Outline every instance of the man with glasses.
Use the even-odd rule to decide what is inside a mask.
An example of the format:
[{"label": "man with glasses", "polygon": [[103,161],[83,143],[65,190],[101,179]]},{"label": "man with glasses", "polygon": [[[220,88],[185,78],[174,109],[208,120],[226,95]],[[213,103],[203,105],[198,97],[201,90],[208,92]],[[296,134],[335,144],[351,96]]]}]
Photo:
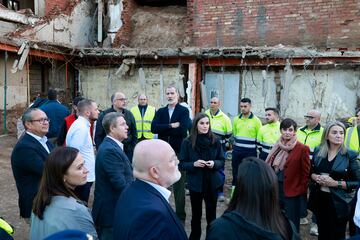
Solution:
[{"label": "man with glasses", "polygon": [[35,196],[38,191],[38,187],[41,179],[44,162],[50,152],[53,148],[53,146],[48,140],[46,136],[49,129],[49,120],[46,114],[41,110],[37,108],[30,108],[23,114],[22,119],[26,132],[19,140],[13,150],[11,156],[11,162],[13,174],[15,179],[19,197],[19,201],[18,202],[20,210],[20,216],[25,219],[26,222],[29,223],[32,207],[32,203]]},{"label": "man with glasses", "polygon": [[[302,127],[297,130],[297,137],[298,141],[310,147],[310,159],[312,159],[315,147],[319,146],[321,142],[321,138],[324,130],[320,125],[321,113],[313,108],[304,116],[306,125]],[[302,207],[302,215],[300,221],[300,225],[304,225],[308,223],[307,217],[306,196],[304,196],[304,201]],[[316,223],[314,223],[315,218],[313,214],[313,222],[310,228],[310,234],[316,236],[318,235],[318,231]]]},{"label": "man with glasses", "polygon": [[99,117],[96,125],[95,138],[96,149],[98,150],[100,145],[105,137],[106,133],[102,125],[102,121],[104,117],[107,113],[114,112],[119,112],[123,114],[127,125],[129,127],[128,132],[128,137],[122,142],[124,145],[124,151],[130,161],[132,161],[133,151],[137,142],[137,135],[136,124],[135,119],[133,115],[129,110],[125,109],[126,105],[127,99],[124,93],[120,92],[115,92],[111,97],[112,106],[101,113]]}]

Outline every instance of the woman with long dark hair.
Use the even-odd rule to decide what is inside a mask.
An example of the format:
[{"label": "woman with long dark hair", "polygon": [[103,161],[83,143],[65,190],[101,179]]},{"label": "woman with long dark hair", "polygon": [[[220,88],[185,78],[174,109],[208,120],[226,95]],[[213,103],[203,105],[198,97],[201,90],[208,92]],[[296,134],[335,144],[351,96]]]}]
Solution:
[{"label": "woman with long dark hair", "polygon": [[320,146],[315,149],[311,167],[311,177],[312,183],[310,186],[309,202],[308,207],[316,216],[319,234],[318,239],[336,240],[345,238],[346,226],[348,220],[350,216],[350,205],[353,198],[360,179],[360,167],[357,158],[357,153],[345,148],[344,143],[344,137],[346,130],[344,125],[340,122],[331,122],[326,127],[323,134]]},{"label": "woman with long dark hair", "polygon": [[97,235],[89,209],[78,199],[74,193],[75,187],[86,183],[88,170],[84,166],[84,160],[77,149],[69,147],[58,147],[50,153],[44,165],[43,175],[40,184],[39,190],[34,200],[33,207],[33,212],[31,216],[31,220],[30,239],[36,240],[44,238],[56,232],[68,229],[76,229],[88,233],[97,239]]},{"label": "woman with long dark hair", "polygon": [[281,135],[279,140],[275,144],[267,157],[266,162],[271,166],[278,178],[280,207],[285,211],[287,216],[294,224],[298,232],[300,227],[301,205],[303,196],[307,193],[310,171],[310,158],[309,160],[310,152],[309,147],[297,141],[296,133],[297,125],[295,121],[289,118],[283,119],[280,124],[280,131]]},{"label": "woman with long dark hair", "polygon": [[233,239],[231,240],[254,239],[284,240],[293,239],[299,239],[295,228],[284,216],[281,211],[279,203],[277,178],[273,171],[264,161],[254,157],[248,157],[243,160],[238,169],[238,177],[233,196],[227,209],[223,215],[212,223],[208,230],[206,239],[210,240]]},{"label": "woman with long dark hair", "polygon": [[202,201],[205,200],[206,218],[208,226],[216,217],[217,193],[219,188],[222,184],[222,180],[218,170],[224,166],[224,156],[220,142],[220,140],[211,132],[209,119],[207,115],[203,113],[198,113],[193,120],[190,136],[184,140],[181,147],[179,169],[186,170],[187,176],[187,183],[190,194],[191,207],[192,211],[191,232],[189,239],[200,239],[201,233]]}]

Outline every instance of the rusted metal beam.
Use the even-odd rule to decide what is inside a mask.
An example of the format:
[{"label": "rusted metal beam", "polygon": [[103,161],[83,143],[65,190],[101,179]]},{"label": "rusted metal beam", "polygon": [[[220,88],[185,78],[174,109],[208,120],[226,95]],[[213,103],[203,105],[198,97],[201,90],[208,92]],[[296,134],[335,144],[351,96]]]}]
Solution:
[{"label": "rusted metal beam", "polygon": [[[262,66],[270,66],[268,65],[277,66],[286,66],[286,58],[282,59],[274,59],[270,58],[266,59],[249,59],[227,58],[210,58],[212,59],[207,59],[203,61],[205,66]],[[311,65],[328,65],[346,63],[353,63],[360,64],[360,57],[320,57],[316,58],[291,58],[291,64],[296,66]]]},{"label": "rusted metal beam", "polygon": [[[46,58],[50,58],[58,60],[66,61],[65,55],[58,53],[44,51],[42,50],[30,49],[29,55],[42,57]],[[19,47],[7,44],[0,43],[0,50],[2,50],[12,52],[18,52],[19,48]]]}]

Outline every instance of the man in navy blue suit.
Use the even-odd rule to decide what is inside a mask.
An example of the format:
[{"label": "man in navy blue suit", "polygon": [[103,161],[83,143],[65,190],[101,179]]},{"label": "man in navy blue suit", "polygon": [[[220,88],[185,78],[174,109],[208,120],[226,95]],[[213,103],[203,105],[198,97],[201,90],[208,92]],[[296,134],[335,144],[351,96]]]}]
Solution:
[{"label": "man in navy blue suit", "polygon": [[[187,108],[183,106],[178,103],[179,97],[178,90],[173,86],[168,86],[165,93],[168,104],[164,107],[159,109],[156,113],[154,118],[152,122],[151,128],[152,132],[158,134],[158,138],[163,140],[169,143],[174,150],[176,154],[179,154],[181,147],[182,141],[187,135],[187,131],[189,124],[189,112]],[[183,170],[181,178],[173,187],[174,191],[176,213],[184,225],[186,216],[185,209],[185,172]]]},{"label": "man in navy blue suit", "polygon": [[20,210],[20,216],[25,219],[26,222],[29,222],[32,206],[33,199],[37,193],[40,180],[42,176],[43,166],[45,160],[49,154],[53,147],[53,146],[47,139],[46,134],[48,133],[49,125],[49,120],[46,114],[41,110],[37,108],[30,108],[23,114],[22,119],[26,132],[17,143],[12,152],[11,157],[11,162],[13,174],[15,179],[19,197],[18,203]]},{"label": "man in navy blue suit", "polygon": [[124,115],[118,112],[112,112],[105,115],[102,122],[102,125],[107,135],[100,146],[96,157],[95,166],[95,173],[96,179],[95,183],[94,202],[92,212],[94,222],[97,229],[99,240],[113,240],[113,228],[114,210],[118,199],[124,188],[130,184],[133,180],[132,168],[129,160],[123,150],[123,146],[122,141],[127,138],[128,131],[128,127],[125,120]]},{"label": "man in navy blue suit", "polygon": [[133,173],[136,180],[125,189],[118,200],[115,212],[114,223],[114,240],[120,239],[124,240],[151,239],[164,239],[181,240],[188,239],[182,224],[171,207],[168,201],[171,193],[167,188],[179,180],[181,176],[177,166],[179,162],[175,153],[169,144],[162,140],[154,139],[152,140],[146,140],[142,141],[136,145],[133,157]]}]

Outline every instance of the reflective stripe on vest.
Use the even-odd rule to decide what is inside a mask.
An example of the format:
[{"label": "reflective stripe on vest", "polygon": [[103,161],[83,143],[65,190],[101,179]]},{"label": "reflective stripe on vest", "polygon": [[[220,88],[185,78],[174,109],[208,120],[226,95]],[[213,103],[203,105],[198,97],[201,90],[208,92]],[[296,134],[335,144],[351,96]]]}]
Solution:
[{"label": "reflective stripe on vest", "polygon": [[151,124],[153,119],[155,115],[155,108],[151,106],[148,105],[144,114],[144,116],[142,119],[140,111],[138,106],[134,106],[131,110],[131,111],[133,114],[136,122],[136,126],[138,138],[140,138],[143,136],[148,139],[152,139],[154,136],[154,135],[151,131]]}]

